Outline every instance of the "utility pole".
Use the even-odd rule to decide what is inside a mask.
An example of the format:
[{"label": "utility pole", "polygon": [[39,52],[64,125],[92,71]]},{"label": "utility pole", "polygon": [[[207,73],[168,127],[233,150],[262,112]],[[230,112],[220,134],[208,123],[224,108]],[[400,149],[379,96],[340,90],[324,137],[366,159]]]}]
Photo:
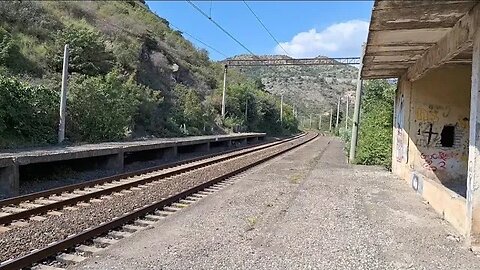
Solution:
[{"label": "utility pole", "polygon": [[280,122],[283,123],[283,93],[281,96],[281,100],[280,113]]},{"label": "utility pole", "polygon": [[248,118],[248,97],[245,102],[245,122],[247,122]]},{"label": "utility pole", "polygon": [[336,116],[336,120],[335,129],[338,129],[339,121],[340,104],[341,98],[340,100],[340,95],[338,98],[337,107]]},{"label": "utility pole", "polygon": [[346,99],[347,97],[346,102],[345,118],[345,128],[348,129],[348,125],[349,111],[349,98],[347,94]]},{"label": "utility pole", "polygon": [[223,120],[225,117],[225,111],[226,93],[226,89],[227,71],[228,67],[226,64],[224,67],[224,80],[223,84],[222,101],[222,106],[221,113]]},{"label": "utility pole", "polygon": [[319,126],[318,127],[319,131],[321,131],[322,121],[322,114],[319,114]]},{"label": "utility pole", "polygon": [[312,128],[312,114],[310,114],[309,124],[310,128],[311,130]]},{"label": "utility pole", "polygon": [[58,139],[58,143],[62,143],[64,141],[65,137],[65,133],[66,111],[66,106],[67,92],[68,70],[69,47],[67,43],[64,47],[64,56],[63,61],[62,80],[61,90],[60,105],[60,110],[59,114],[60,118],[59,122]]},{"label": "utility pole", "polygon": [[351,142],[349,154],[349,162],[352,163],[355,159],[356,149],[358,138],[358,133],[360,113],[361,102],[362,86],[361,73],[363,66],[363,59],[364,57],[366,44],[364,43],[362,47],[362,55],[360,61],[359,69],[357,78],[356,95],[355,103],[353,120],[352,129]]},{"label": "utility pole", "polygon": [[333,108],[331,108],[330,113],[330,121],[329,130],[331,133],[332,129],[333,117]]}]

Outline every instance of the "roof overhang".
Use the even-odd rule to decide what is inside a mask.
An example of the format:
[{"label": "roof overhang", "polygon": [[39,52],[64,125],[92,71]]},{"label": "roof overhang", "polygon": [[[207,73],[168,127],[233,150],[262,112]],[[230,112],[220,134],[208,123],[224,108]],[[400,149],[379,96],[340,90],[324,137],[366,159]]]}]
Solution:
[{"label": "roof overhang", "polygon": [[480,0],[451,1],[431,0],[414,0],[410,1],[396,0],[376,0],[373,8],[361,74],[362,79],[395,78],[405,75],[408,80],[413,81],[423,77],[428,70],[444,65],[457,64],[471,64],[473,38],[480,26]]}]

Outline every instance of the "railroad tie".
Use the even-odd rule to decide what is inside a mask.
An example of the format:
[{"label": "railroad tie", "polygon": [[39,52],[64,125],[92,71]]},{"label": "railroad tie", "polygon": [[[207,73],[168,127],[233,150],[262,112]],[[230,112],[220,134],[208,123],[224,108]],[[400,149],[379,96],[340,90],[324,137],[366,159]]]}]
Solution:
[{"label": "railroad tie", "polygon": [[78,252],[83,253],[87,255],[92,255],[97,252],[101,251],[103,249],[93,246],[81,245],[77,247],[74,249]]},{"label": "railroad tie", "polygon": [[188,204],[192,204],[196,202],[195,200],[186,199],[182,199],[178,201],[181,202],[179,203],[190,205]]},{"label": "railroad tie", "polygon": [[8,207],[4,207],[3,206],[2,211],[13,213],[17,213],[25,211],[26,209],[19,207],[12,207],[6,206]]},{"label": "railroad tie", "polygon": [[87,258],[82,256],[70,254],[68,254],[63,253],[57,256],[56,255],[56,260],[63,263],[68,264],[72,264],[79,263],[86,259]]},{"label": "railroad tie", "polygon": [[157,215],[153,215],[149,214],[151,215],[147,215],[146,214],[145,219],[152,221],[158,221],[164,218],[163,216]]},{"label": "railroad tie", "polygon": [[37,265],[31,268],[31,270],[64,270],[64,268],[59,268],[47,265],[42,264],[38,264],[40,265]]},{"label": "railroad tie", "polygon": [[165,210],[171,212],[175,212],[181,209],[179,208],[178,208],[170,206],[167,206],[163,208]]},{"label": "railroad tie", "polygon": [[105,246],[112,245],[118,242],[118,240],[106,238],[104,237],[99,237],[94,239],[93,238],[93,242],[97,245],[104,247]]},{"label": "railroad tie", "polygon": [[145,227],[132,225],[131,225],[128,224],[123,226],[123,230],[124,230],[131,233],[145,229]]},{"label": "railroad tie", "polygon": [[140,219],[138,219],[134,221],[134,224],[140,226],[145,227],[154,225],[156,223],[153,221],[146,220]]},{"label": "railroad tie", "polygon": [[121,239],[129,237],[133,234],[132,233],[120,231],[112,231],[107,234],[113,238],[117,239]]},{"label": "railroad tie", "polygon": [[172,213],[173,215],[173,212],[158,210],[154,212],[156,213],[155,214],[166,217],[167,216],[171,215]]}]

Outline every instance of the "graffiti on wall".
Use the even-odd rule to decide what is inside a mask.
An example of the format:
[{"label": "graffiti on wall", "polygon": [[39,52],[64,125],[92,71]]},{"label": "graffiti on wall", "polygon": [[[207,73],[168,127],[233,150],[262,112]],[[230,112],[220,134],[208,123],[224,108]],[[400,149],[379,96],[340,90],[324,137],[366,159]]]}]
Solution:
[{"label": "graffiti on wall", "polygon": [[432,171],[445,170],[448,168],[453,168],[458,161],[461,156],[461,153],[454,151],[438,151],[430,154],[422,153],[421,152],[422,166],[425,168],[432,170]]},{"label": "graffiti on wall", "polygon": [[469,118],[460,115],[458,111],[453,111],[449,106],[429,105],[424,104],[417,107],[414,111],[415,129],[414,140],[417,147],[420,152],[420,160],[416,163],[420,171],[434,173],[442,181],[452,179],[461,179],[466,176],[468,159],[468,146]]},{"label": "graffiti on wall", "polygon": [[418,124],[418,127],[416,137],[416,145],[423,147],[441,147],[441,133],[443,126],[439,124],[440,121],[449,117],[451,109],[447,106],[431,105],[424,105],[416,108],[415,113],[415,119]]},{"label": "graffiti on wall", "polygon": [[397,162],[402,162],[407,160],[407,149],[408,149],[405,144],[407,142],[404,138],[403,129],[404,131],[404,95],[402,94],[399,99],[397,103],[396,114],[395,122],[396,132],[396,158]]}]

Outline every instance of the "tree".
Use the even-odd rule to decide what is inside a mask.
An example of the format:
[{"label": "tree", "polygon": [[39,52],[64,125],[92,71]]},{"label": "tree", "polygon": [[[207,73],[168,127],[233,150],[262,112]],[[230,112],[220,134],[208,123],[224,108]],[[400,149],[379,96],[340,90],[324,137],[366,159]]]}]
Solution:
[{"label": "tree", "polygon": [[57,33],[54,45],[49,53],[51,61],[50,64],[58,73],[62,70],[63,58],[63,49],[65,44],[69,44],[69,70],[72,72],[76,72],[87,75],[105,75],[113,68],[114,58],[111,52],[107,51],[104,40],[101,34],[91,29],[84,27],[71,24]]}]

